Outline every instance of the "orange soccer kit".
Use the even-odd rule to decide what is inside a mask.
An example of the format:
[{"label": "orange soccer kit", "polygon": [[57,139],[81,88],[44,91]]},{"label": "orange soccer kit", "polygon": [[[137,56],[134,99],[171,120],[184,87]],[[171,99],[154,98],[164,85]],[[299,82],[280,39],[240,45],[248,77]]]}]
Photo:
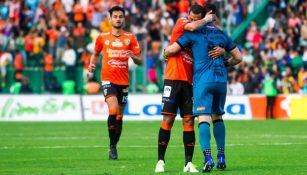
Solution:
[{"label": "orange soccer kit", "polygon": [[137,40],[135,36],[131,33],[123,31],[120,36],[115,36],[110,33],[112,32],[101,33],[98,37],[95,44],[95,52],[102,52],[103,56],[103,62],[101,72],[101,81],[108,81],[114,84],[119,85],[123,85],[128,86],[129,84],[128,58],[126,54],[131,51],[135,55],[139,55],[141,51]]},{"label": "orange soccer kit", "polygon": [[[176,116],[178,107],[180,109],[180,113],[182,117],[186,115],[192,115],[192,95],[193,97],[192,88],[193,66],[193,61],[192,52],[190,48],[184,48],[176,54],[167,58],[167,62],[165,70],[164,85],[164,89],[162,101],[163,103],[162,114],[167,115],[171,115]],[[181,18],[177,20],[176,24],[173,29],[170,44],[174,43],[179,38],[185,33],[184,26],[190,21],[185,18]]]},{"label": "orange soccer kit", "polygon": [[[140,55],[140,48],[136,38],[133,34],[123,31],[120,36],[114,36],[111,32],[101,33],[96,40],[95,47],[95,52],[97,53],[102,52],[103,58],[101,73],[102,89],[106,100],[111,96],[116,96],[119,105],[125,106],[127,102],[128,92],[129,79],[128,60],[127,53],[131,52],[135,55]],[[123,114],[120,109],[117,105],[112,105],[108,104],[109,111],[108,124],[108,129],[110,141],[110,146],[109,159],[113,160],[117,159],[117,153],[116,146],[120,138],[122,130]]]},{"label": "orange soccer kit", "polygon": [[[191,85],[192,83],[192,77],[193,69],[192,67],[193,63],[193,59],[191,49],[187,48],[184,48],[184,49],[180,51],[176,54],[167,58],[167,63],[165,71],[165,79],[168,80],[177,80],[188,81]],[[170,45],[174,43],[178,38],[184,34],[185,30],[184,31],[184,26],[188,23],[189,23],[188,19],[184,18],[180,18],[176,23],[176,24],[173,29],[171,38]]]},{"label": "orange soccer kit", "polygon": [[111,96],[116,96],[119,104],[124,105],[127,103],[129,80],[128,60],[127,53],[131,52],[135,55],[140,55],[140,48],[136,38],[133,34],[123,31],[120,36],[114,36],[111,32],[101,33],[98,37],[95,44],[95,52],[102,52],[103,56],[103,61],[102,65],[101,74],[102,87],[103,93],[106,99]]},{"label": "orange soccer kit", "polygon": [[[184,48],[176,54],[167,58],[167,62],[165,72],[164,91],[162,97],[162,109],[161,113],[165,116],[171,116],[176,117],[178,108],[180,111],[180,116],[186,121],[192,120],[193,115],[192,111],[193,103],[192,99],[193,95],[192,84],[193,59],[191,49],[187,48]],[[183,139],[185,154],[185,159],[186,165],[192,161],[194,149],[195,139],[194,124],[187,124],[190,122],[183,122]],[[163,120],[159,131],[158,142],[158,160],[164,160],[167,145],[170,139],[170,132],[173,125],[172,123],[168,123]],[[184,26],[190,21],[185,18],[181,18],[177,20],[176,24],[173,29],[170,44],[172,44],[185,33]]]}]

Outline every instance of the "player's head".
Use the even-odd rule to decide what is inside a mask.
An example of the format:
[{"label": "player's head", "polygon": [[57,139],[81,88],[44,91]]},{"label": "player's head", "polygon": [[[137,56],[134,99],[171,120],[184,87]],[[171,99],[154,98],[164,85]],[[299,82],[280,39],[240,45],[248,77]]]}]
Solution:
[{"label": "player's head", "polygon": [[113,6],[109,11],[112,27],[119,29],[122,28],[125,20],[125,11],[122,7],[118,6]]},{"label": "player's head", "polygon": [[215,5],[213,4],[206,4],[204,7],[204,14],[205,14],[211,11],[211,14],[215,14],[216,16],[217,12],[216,14],[217,10],[217,9]]},{"label": "player's head", "polygon": [[190,8],[189,13],[189,17],[188,17],[190,21],[194,21],[199,20],[204,16],[204,10],[202,6],[195,4],[196,5],[192,5]]}]

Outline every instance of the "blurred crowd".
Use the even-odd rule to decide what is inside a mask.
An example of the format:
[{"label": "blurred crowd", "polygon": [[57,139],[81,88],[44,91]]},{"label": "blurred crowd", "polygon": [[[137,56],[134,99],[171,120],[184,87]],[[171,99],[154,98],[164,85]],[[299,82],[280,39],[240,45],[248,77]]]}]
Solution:
[{"label": "blurred crowd", "polygon": [[275,89],[281,94],[300,93],[307,94],[307,1],[291,1],[287,2],[282,0],[276,1],[270,0],[267,10],[269,15],[265,25],[260,27],[253,21],[247,30],[246,38],[246,43],[242,46],[243,62],[236,71],[231,72],[229,75],[229,93],[237,95],[263,92],[265,81],[269,80],[271,75],[273,75],[275,83]]},{"label": "blurred crowd", "polygon": [[[125,29],[134,33],[139,41],[145,58],[144,70],[149,82],[146,86],[138,87],[141,91],[149,93],[159,93],[163,83],[161,78],[165,63],[161,59],[161,50],[168,45],[172,29],[178,17],[187,16],[189,8],[194,2],[205,6],[205,3],[215,3],[218,7],[218,14],[220,23],[229,34],[244,21],[244,19],[256,9],[262,1],[258,0],[168,0],[6,0],[0,2],[0,51],[1,73],[1,87],[6,86],[6,74],[8,66],[14,67],[15,73],[15,79],[21,87],[25,86],[29,87],[27,92],[31,92],[29,85],[30,79],[23,74],[23,70],[31,70],[42,69],[44,73],[44,91],[61,92],[68,88],[67,93],[74,93],[76,77],[76,67],[83,67],[83,79],[85,83],[85,93],[99,93],[99,85],[95,84],[95,77],[87,71],[87,68],[96,37],[102,32],[110,30],[111,26],[108,20],[108,9],[115,5],[122,5],[126,10],[126,20]],[[295,0],[288,1],[282,0],[270,0],[268,7],[269,17],[265,26],[258,26],[254,21],[248,29],[245,44],[241,46],[244,62],[234,71],[229,73],[229,94],[236,94],[261,93],[263,82],[272,70],[276,73],[276,86],[280,93],[294,93],[303,91],[307,81],[306,70],[302,66],[307,63],[306,47],[307,39],[306,2]],[[67,82],[59,84],[53,73],[54,69],[65,69]]]}]

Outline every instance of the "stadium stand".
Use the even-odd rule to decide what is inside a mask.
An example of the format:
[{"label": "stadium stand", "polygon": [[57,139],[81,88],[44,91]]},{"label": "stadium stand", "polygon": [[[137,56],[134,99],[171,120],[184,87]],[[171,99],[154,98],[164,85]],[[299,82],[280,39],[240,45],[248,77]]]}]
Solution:
[{"label": "stadium stand", "polygon": [[[84,56],[84,52],[92,52],[95,39],[100,32],[109,30],[111,26],[108,20],[108,9],[115,5],[123,5],[127,11],[127,17],[126,30],[135,33],[141,45],[145,61],[143,66],[136,67],[132,64],[130,74],[130,92],[146,92],[146,88],[150,83],[148,73],[154,67],[158,78],[156,84],[161,89],[163,81],[163,73],[164,63],[161,59],[161,50],[168,45],[172,28],[178,18],[187,15],[189,6],[194,3],[204,4],[209,2],[217,4],[219,11],[219,21],[226,31],[232,35],[239,45],[243,53],[244,62],[237,68],[229,74],[229,83],[232,88],[243,87],[244,94],[261,93],[262,89],[262,83],[268,76],[270,71],[275,71],[277,80],[276,87],[280,93],[304,93],[307,86],[307,18],[306,13],[307,3],[302,0],[293,0],[289,1],[283,0],[231,0],[225,1],[215,0],[157,0],[29,0],[6,0],[0,2],[0,33],[1,93],[10,93],[10,87],[17,81],[22,82],[23,78],[28,80],[33,93],[59,93],[59,90],[53,91],[47,85],[56,80],[59,85],[69,79],[76,83],[75,88],[76,93],[82,93],[84,85],[90,78],[84,73],[88,56]],[[100,80],[99,68],[94,75],[95,79]]]}]

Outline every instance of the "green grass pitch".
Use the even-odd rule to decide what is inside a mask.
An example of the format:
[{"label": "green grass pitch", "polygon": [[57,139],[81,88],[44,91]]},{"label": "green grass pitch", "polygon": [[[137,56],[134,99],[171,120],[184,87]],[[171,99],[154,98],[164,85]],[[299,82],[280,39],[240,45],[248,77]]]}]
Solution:
[{"label": "green grass pitch", "polygon": [[[108,134],[105,122],[0,122],[0,175],[112,175],[153,174],[157,158],[157,136],[160,122],[136,121],[125,121],[122,137],[118,146],[119,160],[115,161],[108,160]],[[223,171],[213,170],[210,174],[241,175],[272,175],[307,174],[307,121],[278,121],[271,120],[267,121],[225,121],[226,125],[227,142],[226,152],[227,170]],[[182,144],[182,129],[181,122],[177,121],[174,125],[171,140],[166,155],[166,175],[182,174],[184,159],[184,152]],[[201,169],[203,158],[197,139],[193,162]],[[214,140],[212,136],[212,144],[214,159],[216,154]]]}]

